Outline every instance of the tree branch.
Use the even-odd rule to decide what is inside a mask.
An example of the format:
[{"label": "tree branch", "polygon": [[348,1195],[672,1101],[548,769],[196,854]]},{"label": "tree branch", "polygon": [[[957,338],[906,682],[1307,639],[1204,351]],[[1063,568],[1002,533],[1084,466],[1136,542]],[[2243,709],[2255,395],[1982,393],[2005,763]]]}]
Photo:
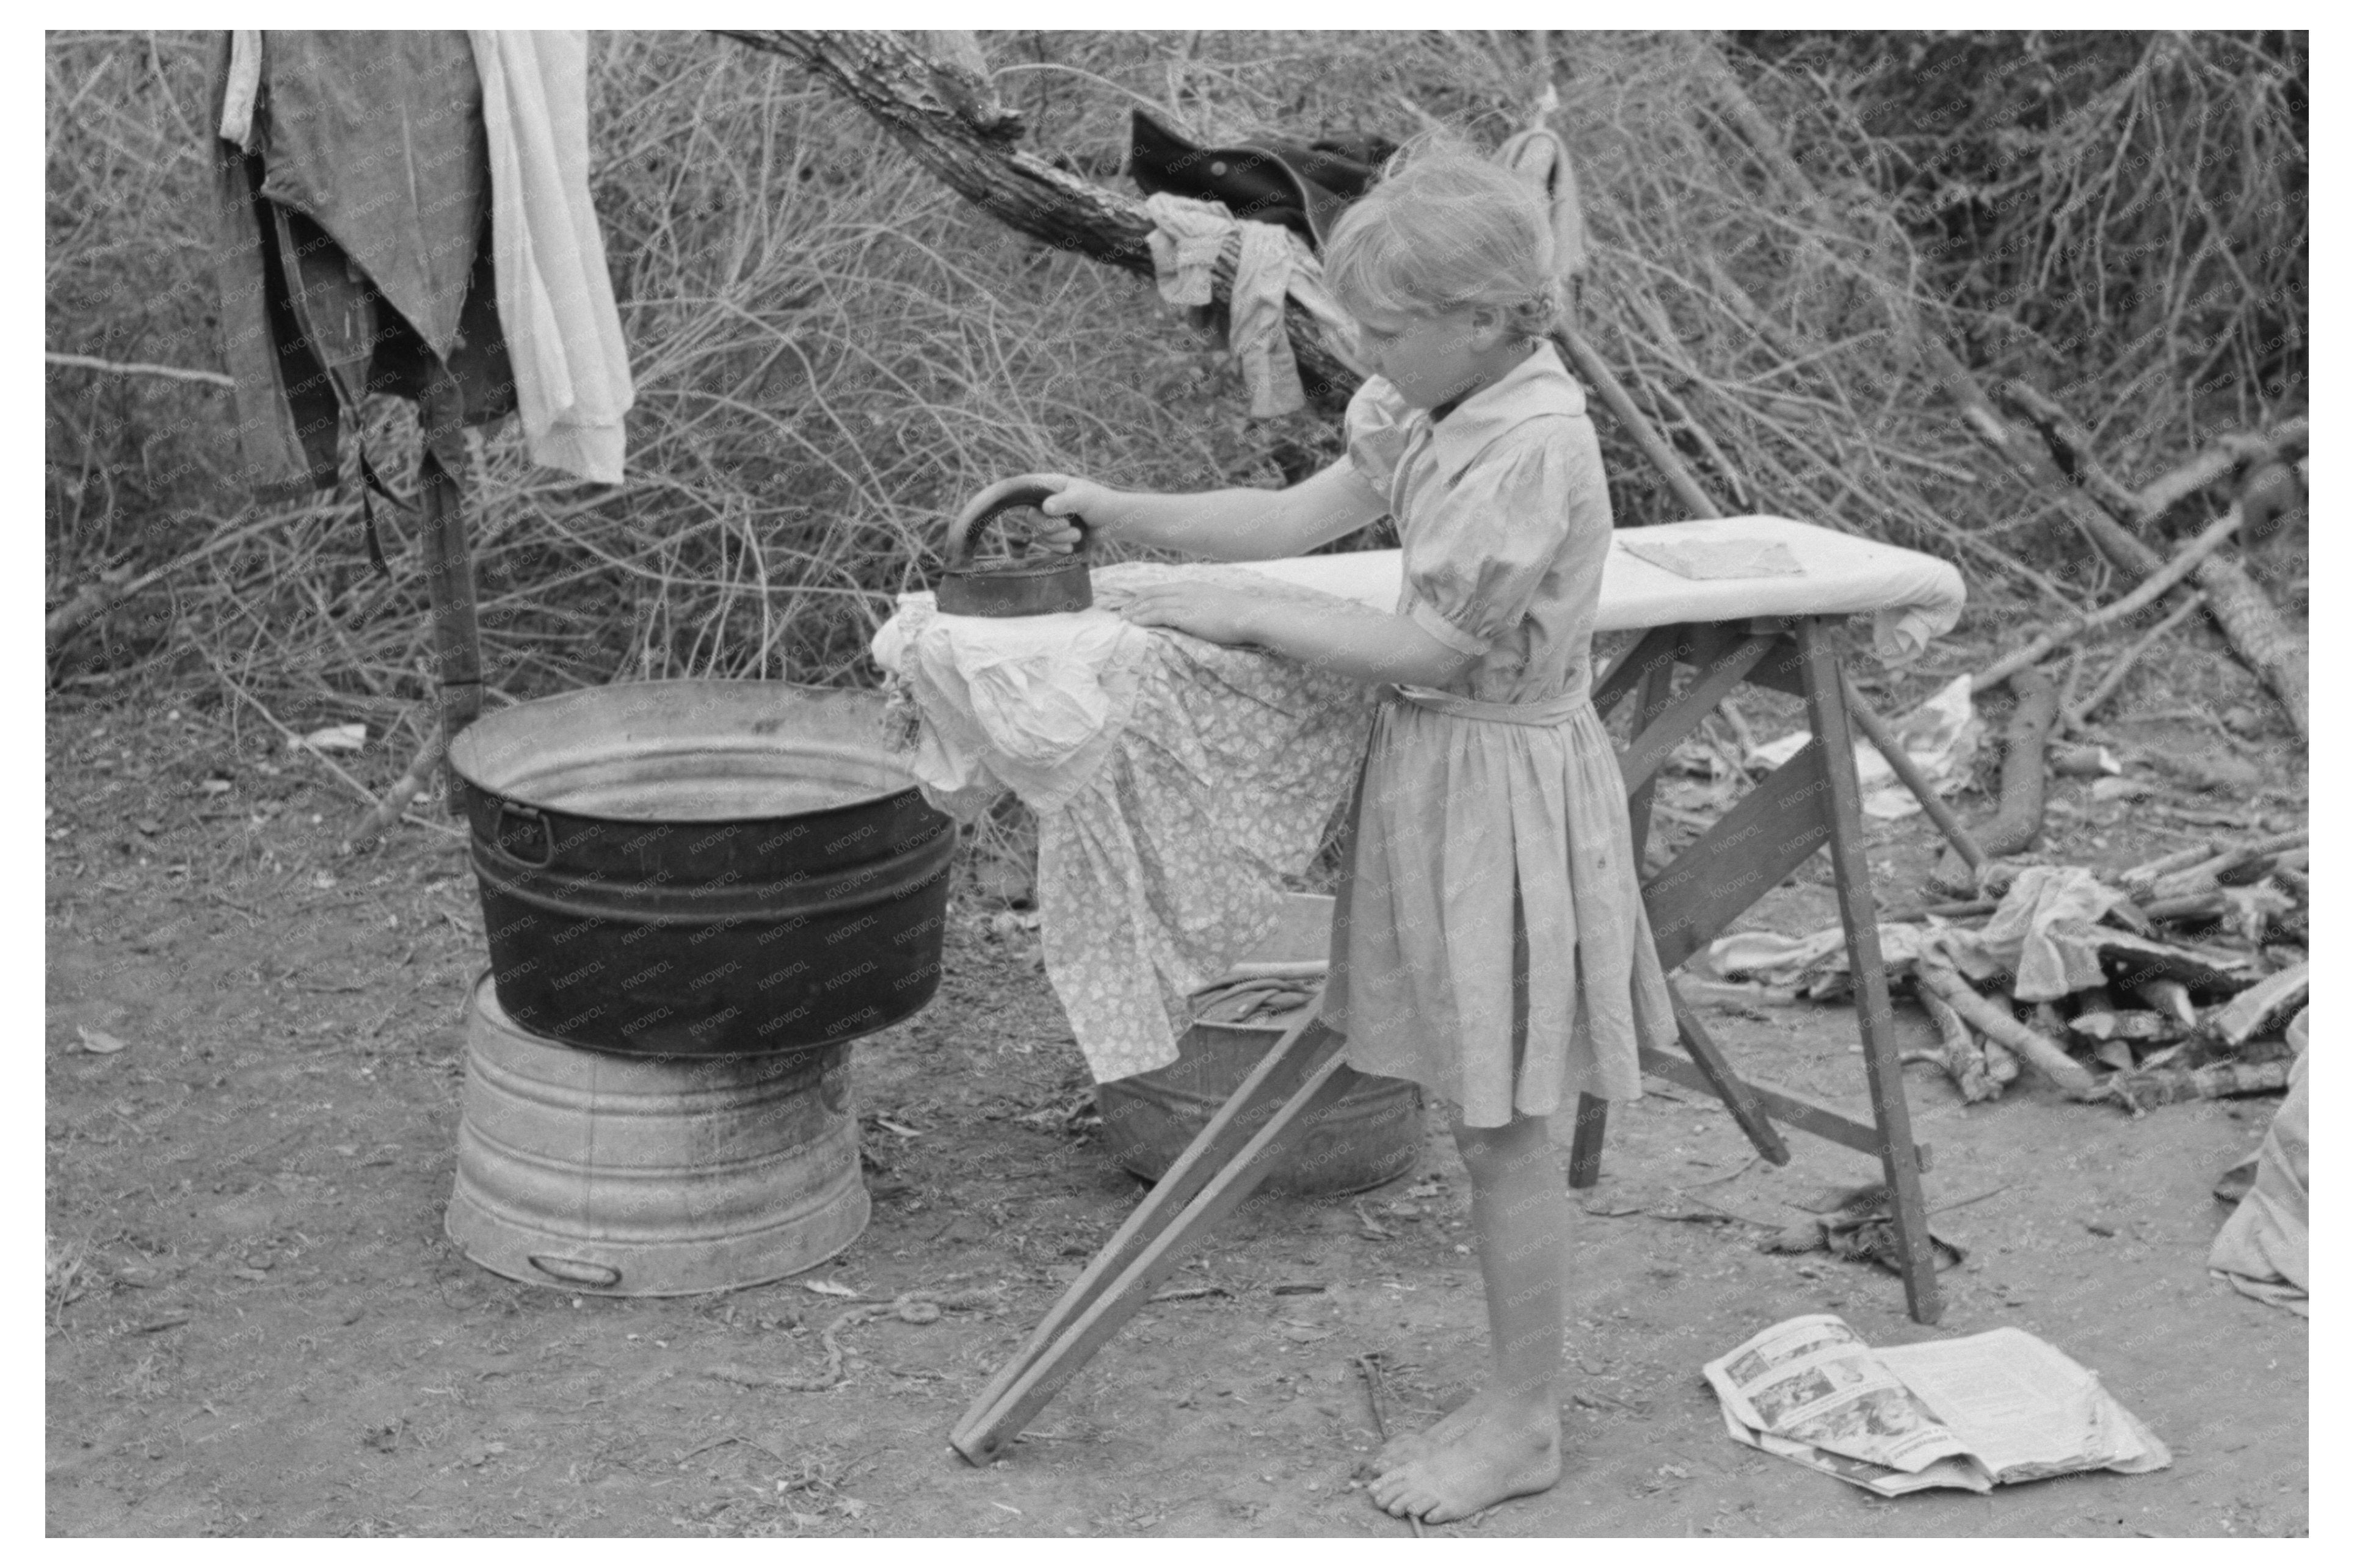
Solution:
[{"label": "tree branch", "polygon": [[[1153,272],[1148,241],[1154,226],[1143,205],[1072,175],[1034,154],[1009,145],[1022,131],[1019,116],[999,105],[991,83],[970,66],[933,59],[889,32],[847,30],[726,31],[722,34],[749,47],[794,59],[836,87],[880,122],[925,169],[1000,221],[1041,241],[1150,278]],[[1362,378],[1323,345],[1314,318],[1295,302],[1286,300],[1285,320],[1304,388],[1310,397],[1344,402]],[[1214,292],[1220,303],[1231,297],[1233,258],[1222,256],[1214,267]]]}]

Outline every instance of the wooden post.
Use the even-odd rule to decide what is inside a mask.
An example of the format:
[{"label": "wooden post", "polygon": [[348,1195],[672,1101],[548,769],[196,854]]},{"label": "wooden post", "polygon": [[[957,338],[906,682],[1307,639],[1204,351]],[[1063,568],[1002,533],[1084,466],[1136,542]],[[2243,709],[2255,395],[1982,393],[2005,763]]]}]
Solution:
[{"label": "wooden post", "polygon": [[460,426],[461,398],[457,383],[445,373],[435,377],[418,402],[424,443],[419,467],[423,518],[421,535],[434,639],[434,661],[444,747],[479,715],[483,697],[474,581],[459,475],[465,471],[466,450]]}]

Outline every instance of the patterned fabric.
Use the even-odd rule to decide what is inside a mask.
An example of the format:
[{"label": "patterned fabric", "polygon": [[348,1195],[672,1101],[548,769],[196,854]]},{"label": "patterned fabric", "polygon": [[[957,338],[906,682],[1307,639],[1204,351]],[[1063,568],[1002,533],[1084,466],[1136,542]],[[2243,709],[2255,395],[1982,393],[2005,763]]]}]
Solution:
[{"label": "patterned fabric", "polygon": [[[1551,1115],[1575,1091],[1616,1100],[1639,1097],[1638,1042],[1664,1046],[1675,1034],[1670,1004],[1642,906],[1621,777],[1608,736],[1591,705],[1573,699],[1588,686],[1590,646],[1611,524],[1598,449],[1576,385],[1548,345],[1435,423],[1377,377],[1360,389],[1348,414],[1350,463],[1398,519],[1405,557],[1398,610],[1447,646],[1479,656],[1446,693],[1409,693],[1377,714],[1356,809],[1352,869],[1339,896],[1324,1018],[1349,1037],[1348,1063],[1359,1071],[1409,1079],[1454,1105],[1468,1126],[1501,1126],[1517,1115]],[[1460,699],[1522,706],[1552,723],[1503,722],[1466,710]]]},{"label": "patterned fabric", "polygon": [[[1373,700],[1366,687],[1268,654],[1208,643],[1178,632],[1129,627],[1113,614],[1140,585],[1177,577],[1202,577],[1286,597],[1306,593],[1235,567],[1124,564],[1094,572],[1095,610],[1017,623],[938,616],[929,594],[908,594],[875,641],[875,655],[922,717],[914,769],[934,803],[969,820],[1009,787],[1039,813],[1038,899],[1046,969],[1092,1074],[1099,1083],[1171,1065],[1186,1017],[1182,1001],[1273,931],[1283,911],[1284,879],[1308,868],[1364,747]],[[973,694],[1017,679],[1031,694],[1026,709]],[[1016,641],[1030,657],[1016,673],[1004,667]],[[1027,713],[1037,715],[1038,736],[1013,733]]]}]

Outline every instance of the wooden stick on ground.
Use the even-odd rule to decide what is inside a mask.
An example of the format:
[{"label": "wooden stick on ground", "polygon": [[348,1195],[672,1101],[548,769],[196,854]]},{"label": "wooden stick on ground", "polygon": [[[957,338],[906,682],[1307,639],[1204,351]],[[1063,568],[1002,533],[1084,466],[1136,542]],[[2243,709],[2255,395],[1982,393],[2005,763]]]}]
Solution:
[{"label": "wooden stick on ground", "polygon": [[1978,1041],[1960,1015],[1933,987],[1915,981],[1914,996],[1938,1030],[1942,1044],[1940,1052],[1923,1054],[1942,1068],[1955,1083],[1967,1104],[1999,1098],[2004,1086],[1989,1072],[1989,1063]]},{"label": "wooden stick on ground", "polygon": [[2082,1098],[2094,1092],[2094,1080],[2090,1071],[2073,1060],[2061,1044],[2012,1017],[2009,1010],[1983,996],[1957,971],[1938,959],[1925,955],[1915,963],[1914,973],[1917,981],[1936,994],[1970,1026],[2015,1053],[2071,1097]]}]

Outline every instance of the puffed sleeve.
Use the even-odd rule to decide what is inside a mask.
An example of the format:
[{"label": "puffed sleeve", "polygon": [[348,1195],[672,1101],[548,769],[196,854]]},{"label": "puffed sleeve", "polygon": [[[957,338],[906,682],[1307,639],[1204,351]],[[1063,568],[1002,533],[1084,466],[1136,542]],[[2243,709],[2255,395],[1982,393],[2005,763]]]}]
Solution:
[{"label": "puffed sleeve", "polygon": [[1610,528],[1609,503],[1598,445],[1591,423],[1583,418],[1548,417],[1525,421],[1488,447],[1417,522],[1405,567],[1413,599],[1409,619],[1438,641],[1464,654],[1482,655],[1522,620],[1549,576],[1580,547],[1607,550]]},{"label": "puffed sleeve", "polygon": [[1406,441],[1405,419],[1411,411],[1387,379],[1377,376],[1366,378],[1353,396],[1346,412],[1344,429],[1348,458],[1354,470],[1385,502],[1392,493],[1392,481]]}]

